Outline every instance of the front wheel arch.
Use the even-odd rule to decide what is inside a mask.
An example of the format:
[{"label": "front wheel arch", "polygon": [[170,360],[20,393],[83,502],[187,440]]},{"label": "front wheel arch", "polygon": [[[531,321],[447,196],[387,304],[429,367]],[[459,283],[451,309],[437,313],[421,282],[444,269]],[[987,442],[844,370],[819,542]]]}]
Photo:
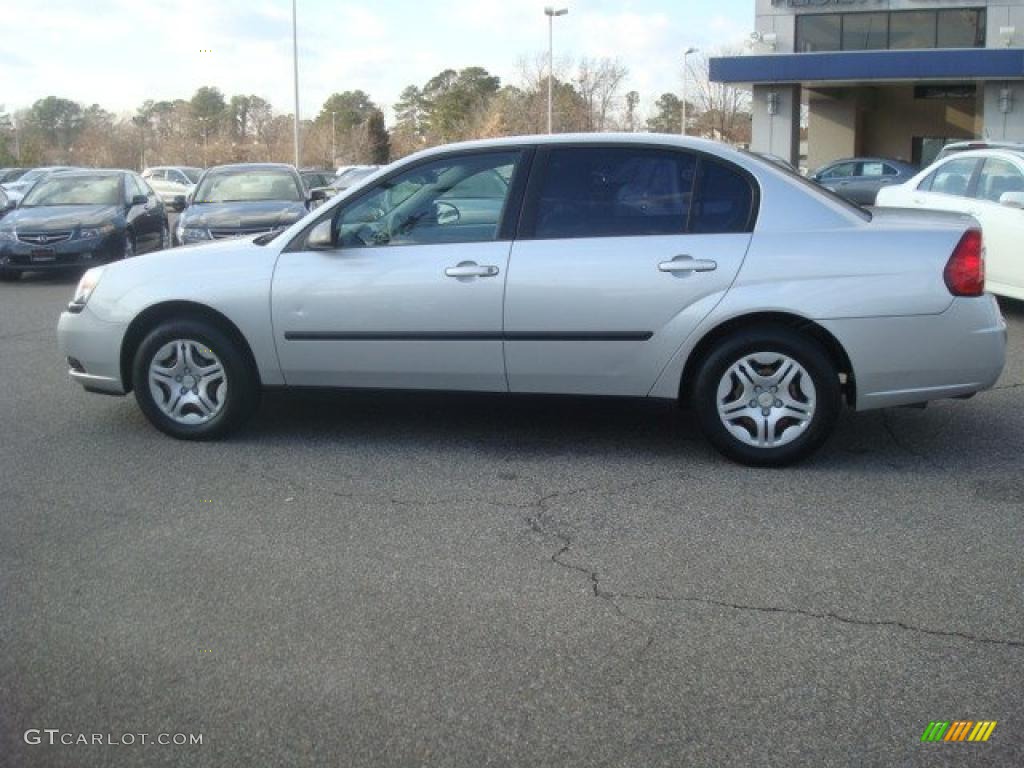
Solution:
[{"label": "front wheel arch", "polygon": [[136,316],[130,324],[122,341],[120,355],[120,372],[124,390],[127,394],[133,390],[132,371],[134,359],[139,346],[145,337],[158,325],[169,320],[179,319],[200,320],[210,323],[227,335],[241,349],[256,380],[257,386],[261,386],[260,373],[250,346],[244,336],[235,324],[223,314],[206,305],[195,302],[183,301],[170,301],[151,306]]},{"label": "front wheel arch", "polygon": [[707,331],[691,352],[686,361],[680,381],[679,392],[679,402],[685,406],[691,402],[694,383],[698,372],[709,355],[723,339],[748,329],[766,325],[780,325],[794,330],[815,340],[825,349],[835,368],[842,377],[842,390],[845,403],[851,408],[856,406],[856,383],[852,364],[843,346],[833,334],[816,322],[795,314],[783,312],[761,312],[734,317]]}]

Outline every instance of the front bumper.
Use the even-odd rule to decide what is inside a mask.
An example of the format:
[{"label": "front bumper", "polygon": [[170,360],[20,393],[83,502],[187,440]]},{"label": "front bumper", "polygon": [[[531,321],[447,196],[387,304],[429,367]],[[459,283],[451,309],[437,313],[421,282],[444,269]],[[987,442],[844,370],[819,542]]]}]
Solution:
[{"label": "front bumper", "polygon": [[86,307],[79,313],[63,312],[58,323],[58,341],[61,351],[69,360],[69,377],[91,392],[116,395],[126,395],[120,368],[120,351],[127,325],[102,321]]},{"label": "front bumper", "polygon": [[993,387],[1004,369],[1007,340],[1007,327],[994,297],[986,295],[978,298],[957,298],[946,311],[939,315],[829,320],[821,322],[840,342],[848,354],[854,371],[857,411],[924,403],[933,400],[968,396]]},{"label": "front bumper", "polygon": [[5,241],[0,244],[0,268],[33,271],[42,271],[75,267],[88,267],[120,258],[124,255],[125,237],[123,232],[116,232],[103,237],[85,240],[73,239],[42,247],[21,242],[13,242]]}]

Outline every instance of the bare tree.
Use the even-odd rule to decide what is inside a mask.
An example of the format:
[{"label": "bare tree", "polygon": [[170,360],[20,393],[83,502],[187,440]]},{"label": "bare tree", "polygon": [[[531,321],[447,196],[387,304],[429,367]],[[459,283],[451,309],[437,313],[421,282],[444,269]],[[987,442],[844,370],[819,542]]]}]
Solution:
[{"label": "bare tree", "polygon": [[[709,56],[704,54],[690,58],[688,78],[696,94],[695,100],[701,114],[697,121],[698,131],[720,140],[737,143],[749,141],[750,125],[750,94],[732,84],[719,82],[712,82],[709,75]],[[712,52],[712,56],[732,56],[739,55],[740,51],[732,49],[720,49]]]},{"label": "bare tree", "polygon": [[585,106],[584,122],[584,130],[591,132],[608,130],[611,114],[615,107],[621,87],[628,74],[628,69],[618,61],[605,58],[597,60],[584,58],[580,62],[576,78],[577,87]]}]

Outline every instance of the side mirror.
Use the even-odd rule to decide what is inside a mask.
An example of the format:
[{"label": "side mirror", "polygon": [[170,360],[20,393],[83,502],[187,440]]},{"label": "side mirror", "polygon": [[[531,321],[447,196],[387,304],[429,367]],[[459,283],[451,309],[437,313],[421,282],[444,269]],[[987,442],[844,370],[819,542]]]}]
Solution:
[{"label": "side mirror", "polygon": [[333,219],[327,219],[314,227],[306,238],[306,245],[309,250],[328,250],[334,248],[333,227]]},{"label": "side mirror", "polygon": [[323,187],[319,187],[311,190],[310,191],[309,199],[313,202],[322,202],[328,199],[329,195],[327,189]]},{"label": "side mirror", "polygon": [[998,202],[1003,206],[1010,208],[1020,209],[1024,209],[1024,192],[1006,192],[1001,195]]},{"label": "side mirror", "polygon": [[131,198],[129,203],[129,207],[133,207],[139,205],[146,205],[148,202],[148,197],[145,195],[136,195]]},{"label": "side mirror", "polygon": [[168,206],[172,211],[179,212],[185,209],[187,205],[187,201],[185,195],[175,195],[172,199],[170,205]]}]

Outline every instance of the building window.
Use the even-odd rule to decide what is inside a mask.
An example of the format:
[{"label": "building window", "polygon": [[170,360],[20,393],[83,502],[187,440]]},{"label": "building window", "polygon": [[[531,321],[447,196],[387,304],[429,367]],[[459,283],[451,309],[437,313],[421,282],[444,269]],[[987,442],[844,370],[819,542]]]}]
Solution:
[{"label": "building window", "polygon": [[876,50],[888,48],[889,20],[889,13],[863,13],[847,15],[842,20],[842,50]]},{"label": "building window", "polygon": [[985,47],[985,10],[943,10],[938,12],[937,48],[958,48]]},{"label": "building window", "polygon": [[841,16],[837,14],[823,14],[819,15],[806,15],[798,17],[797,22],[798,26],[797,37],[799,52],[812,52],[835,51],[841,50]]},{"label": "building window", "polygon": [[976,48],[985,47],[986,13],[984,9],[958,9],[835,14],[807,14],[796,17],[796,52],[851,51],[897,49]]}]

